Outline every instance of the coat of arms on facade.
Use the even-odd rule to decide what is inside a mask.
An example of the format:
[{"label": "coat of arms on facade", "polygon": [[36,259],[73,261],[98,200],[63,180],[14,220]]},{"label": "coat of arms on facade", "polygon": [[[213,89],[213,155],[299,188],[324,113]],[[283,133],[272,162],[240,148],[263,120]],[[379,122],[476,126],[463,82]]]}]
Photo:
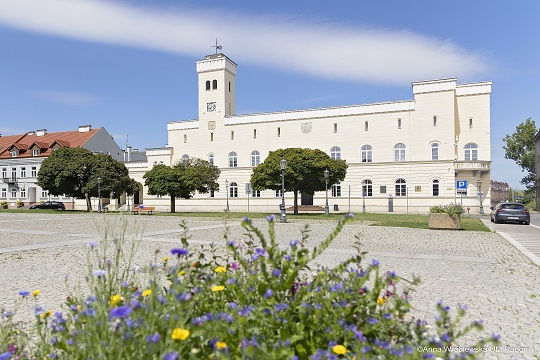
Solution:
[{"label": "coat of arms on facade", "polygon": [[311,132],[312,128],[312,123],[310,122],[304,122],[306,123],[301,123],[301,129],[302,133],[307,134]]}]

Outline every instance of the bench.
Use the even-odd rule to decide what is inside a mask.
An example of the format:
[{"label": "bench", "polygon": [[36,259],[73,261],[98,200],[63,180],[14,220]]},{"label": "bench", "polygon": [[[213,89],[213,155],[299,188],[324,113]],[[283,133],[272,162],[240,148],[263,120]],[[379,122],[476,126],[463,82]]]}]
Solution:
[{"label": "bench", "polygon": [[133,211],[133,214],[141,214],[145,213],[149,215],[150,215],[155,211],[155,207],[151,206],[147,206],[139,205],[140,206],[136,206]]}]

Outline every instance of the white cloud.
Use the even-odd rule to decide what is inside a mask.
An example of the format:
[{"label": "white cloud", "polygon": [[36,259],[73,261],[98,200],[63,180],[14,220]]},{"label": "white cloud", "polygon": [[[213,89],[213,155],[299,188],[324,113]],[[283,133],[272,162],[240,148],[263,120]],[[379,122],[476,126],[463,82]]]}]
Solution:
[{"label": "white cloud", "polygon": [[76,92],[66,92],[49,91],[45,92],[37,92],[33,94],[36,97],[60,104],[76,106],[86,106],[91,105],[97,102],[97,97],[93,95],[84,93]]},{"label": "white cloud", "polygon": [[268,17],[212,10],[187,8],[158,8],[130,6],[119,2],[100,0],[0,0],[0,24],[24,30],[91,41],[137,47],[182,54],[199,56],[212,52],[209,43],[217,36],[224,45],[223,51],[233,59],[321,77],[358,81],[390,83],[402,83],[406,81],[451,77],[461,77],[470,78],[485,73],[490,67],[482,54],[469,51],[450,41],[436,39],[406,31],[395,31],[367,28],[349,27],[333,23],[315,22],[287,17]]}]

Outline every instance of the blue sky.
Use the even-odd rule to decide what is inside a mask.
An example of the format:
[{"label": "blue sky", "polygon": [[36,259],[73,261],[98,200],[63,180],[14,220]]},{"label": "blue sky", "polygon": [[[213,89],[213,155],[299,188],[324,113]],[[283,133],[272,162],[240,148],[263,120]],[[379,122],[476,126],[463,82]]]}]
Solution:
[{"label": "blue sky", "polygon": [[510,159],[505,161],[502,138],[514,132],[517,125],[530,117],[540,125],[540,32],[538,25],[540,1],[498,2],[455,0],[451,2],[427,1],[321,1],[315,0],[275,1],[91,0],[0,0],[0,134],[7,135],[45,128],[49,131],[66,131],[88,124],[105,127],[123,148],[128,137],[130,146],[141,149],[166,146],[166,122],[197,118],[197,76],[194,62],[215,51],[212,46],[217,38],[225,54],[238,64],[237,85],[237,113],[266,112],[412,99],[411,82],[457,76],[459,83],[493,81],[491,114],[492,180],[506,181],[514,188],[521,188],[522,171]]}]

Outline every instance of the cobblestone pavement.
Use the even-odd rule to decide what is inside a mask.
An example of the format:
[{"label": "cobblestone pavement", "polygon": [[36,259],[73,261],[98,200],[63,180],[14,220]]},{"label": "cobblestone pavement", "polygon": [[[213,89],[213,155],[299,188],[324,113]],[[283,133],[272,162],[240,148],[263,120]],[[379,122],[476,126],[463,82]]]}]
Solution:
[{"label": "cobblestone pavement", "polygon": [[[376,227],[355,222],[348,224],[327,250],[315,262],[331,267],[346,259],[360,249],[368,252],[367,259],[377,258],[384,270],[394,270],[402,277],[420,276],[422,283],[417,287],[412,301],[414,316],[432,322],[435,315],[435,305],[440,299],[455,309],[458,304],[467,304],[470,310],[466,322],[483,319],[485,326],[484,335],[501,334],[503,352],[486,352],[484,359],[540,359],[540,268],[529,260],[506,239],[496,233],[482,232],[447,231]],[[107,231],[110,237],[116,236],[111,229],[126,227],[141,240],[134,264],[140,267],[149,264],[155,256],[167,256],[171,248],[179,245],[181,236],[180,217],[99,215],[93,214],[28,214],[0,213],[0,307],[12,307],[19,291],[41,289],[40,302],[47,308],[59,310],[69,292],[65,285],[74,286],[83,279],[86,273],[86,244],[91,241],[99,241]],[[185,218],[191,238],[190,242],[196,244],[225,244],[223,234],[227,226],[229,239],[245,239],[244,231],[238,220]],[[302,229],[309,222],[298,220],[285,224],[276,224],[277,241],[285,247],[291,239],[301,239]],[[310,236],[306,245],[310,247],[317,246],[333,230],[335,222],[310,223]],[[266,220],[255,220],[263,231],[267,228]]]}]

